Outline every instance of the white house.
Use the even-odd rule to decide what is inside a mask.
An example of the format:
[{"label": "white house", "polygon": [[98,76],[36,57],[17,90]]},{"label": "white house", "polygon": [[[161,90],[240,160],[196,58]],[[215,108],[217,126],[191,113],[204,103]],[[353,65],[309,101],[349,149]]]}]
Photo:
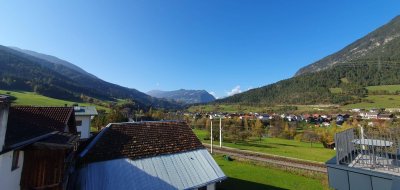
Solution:
[{"label": "white house", "polygon": [[79,134],[81,139],[86,139],[90,137],[90,130],[91,120],[92,120],[94,116],[98,115],[98,113],[95,107],[91,106],[84,107],[80,106],[76,106],[75,108],[74,106],[76,123],[78,134]]},{"label": "white house", "polygon": [[111,190],[128,189],[132,190],[155,189],[200,189],[215,190],[217,182],[224,180],[226,176],[187,124],[183,122],[141,122],[137,123],[124,123],[110,124],[99,133],[79,155],[81,159],[82,167],[73,175],[77,177],[74,189],[98,190],[96,189]]},{"label": "white house", "polygon": [[359,115],[360,117],[361,115],[362,119],[376,119],[378,118],[378,114],[380,113],[376,112],[360,112]]},{"label": "white house", "polygon": [[20,189],[20,184],[19,186],[22,171],[23,153],[17,150],[8,150],[5,146],[5,142],[7,126],[9,110],[9,103],[7,98],[3,96],[0,96],[0,176],[0,180],[1,188],[7,189],[14,190]]},{"label": "white house", "polygon": [[[68,108],[64,107],[59,108],[53,107],[10,107],[10,103],[7,96],[0,96],[0,189],[10,190],[29,189],[41,189],[46,188],[50,185],[58,189],[65,189],[67,182],[64,168],[69,168],[70,164],[65,164],[69,155],[64,152],[73,152],[76,141],[72,132],[76,132],[73,125],[67,125],[75,123],[72,107]],[[46,176],[42,176],[45,172]]]}]

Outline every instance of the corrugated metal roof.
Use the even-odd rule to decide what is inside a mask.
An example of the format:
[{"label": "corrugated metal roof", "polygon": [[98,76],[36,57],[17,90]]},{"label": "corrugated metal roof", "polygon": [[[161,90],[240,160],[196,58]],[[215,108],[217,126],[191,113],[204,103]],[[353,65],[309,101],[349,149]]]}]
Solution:
[{"label": "corrugated metal roof", "polygon": [[108,190],[129,189],[135,190],[152,189],[193,189],[224,180],[226,176],[205,148],[192,151],[179,153],[134,160],[127,158],[91,163],[79,171],[79,181],[76,188],[89,190],[98,189]]}]

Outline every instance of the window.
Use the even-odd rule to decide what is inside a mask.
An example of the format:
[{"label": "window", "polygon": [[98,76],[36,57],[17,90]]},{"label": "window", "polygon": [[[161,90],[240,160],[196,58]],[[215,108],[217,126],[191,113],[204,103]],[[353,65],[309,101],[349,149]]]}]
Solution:
[{"label": "window", "polygon": [[19,157],[20,151],[14,151],[13,153],[12,166],[11,170],[14,171],[14,170],[19,168]]},{"label": "window", "polygon": [[82,121],[81,120],[77,120],[76,122],[76,126],[82,126]]}]

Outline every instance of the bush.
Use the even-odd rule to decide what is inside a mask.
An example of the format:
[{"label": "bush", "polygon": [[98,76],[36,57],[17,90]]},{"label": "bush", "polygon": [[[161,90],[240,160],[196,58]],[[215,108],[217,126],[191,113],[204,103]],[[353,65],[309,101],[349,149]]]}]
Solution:
[{"label": "bush", "polygon": [[297,134],[296,136],[295,134],[294,140],[298,141],[302,141],[303,137],[303,135],[301,134]]}]

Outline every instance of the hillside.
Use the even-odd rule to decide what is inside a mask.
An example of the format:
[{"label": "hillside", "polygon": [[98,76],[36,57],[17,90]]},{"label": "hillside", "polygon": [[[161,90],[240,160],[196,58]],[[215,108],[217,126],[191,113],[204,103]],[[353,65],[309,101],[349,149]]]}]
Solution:
[{"label": "hillside", "polygon": [[153,90],[146,93],[149,95],[158,98],[164,98],[169,100],[173,100],[178,102],[182,102],[186,104],[203,103],[207,103],[215,100],[215,97],[208,93],[207,91],[203,90],[189,90],[181,89],[179,90],[171,91],[167,91]]},{"label": "hillside", "polygon": [[371,59],[378,60],[376,59],[389,60],[396,60],[400,59],[400,16],[397,16],[388,23],[379,28],[351,44],[347,46],[341,50],[318,61],[314,63],[304,67],[299,70],[295,75],[296,76],[307,73],[320,71],[331,67],[335,65],[342,64],[355,64],[352,62],[361,59]]},{"label": "hillside", "polygon": [[222,99],[216,101],[219,103],[234,103],[254,105],[260,105],[295,104],[301,105],[314,104],[339,104],[343,105],[359,103],[366,101],[370,101],[365,99],[368,94],[367,86],[393,85],[400,84],[400,17],[396,17],[392,21],[334,54],[326,57],[315,63],[303,68],[297,73],[295,77],[277,82],[263,87],[250,90],[246,92]]},{"label": "hillside", "polygon": [[[21,49],[17,47],[8,47],[10,48],[25,54],[30,55],[37,58],[45,60],[49,62],[54,63],[53,65],[48,65],[46,66],[51,66],[50,68],[54,70],[62,69],[59,67],[56,66],[58,65],[62,65],[68,68],[78,72],[81,74],[96,78],[95,76],[87,72],[81,68],[69,62],[50,55],[44,54],[29,50]],[[61,72],[62,72],[62,70],[58,70]]]},{"label": "hillside", "polygon": [[180,108],[179,104],[172,102],[155,98],[152,97],[135,89],[127,88],[104,81],[90,74],[81,70],[75,70],[71,65],[66,66],[58,61],[50,62],[49,58],[41,59],[41,58],[26,54],[4,46],[0,46],[0,89],[9,90],[15,90],[30,91],[53,98],[74,101],[87,102],[99,100],[104,101],[116,101],[116,99],[131,99],[142,107],[155,107],[171,109]]},{"label": "hillside", "polygon": [[109,108],[105,106],[102,106],[98,104],[85,103],[81,103],[70,101],[63,100],[52,98],[37,94],[33,92],[17,91],[8,91],[0,90],[0,94],[4,94],[8,96],[10,96],[13,105],[19,105],[40,106],[64,106],[66,105],[71,106],[75,104],[78,104],[82,106],[96,106],[96,109],[99,110],[109,111]]}]

